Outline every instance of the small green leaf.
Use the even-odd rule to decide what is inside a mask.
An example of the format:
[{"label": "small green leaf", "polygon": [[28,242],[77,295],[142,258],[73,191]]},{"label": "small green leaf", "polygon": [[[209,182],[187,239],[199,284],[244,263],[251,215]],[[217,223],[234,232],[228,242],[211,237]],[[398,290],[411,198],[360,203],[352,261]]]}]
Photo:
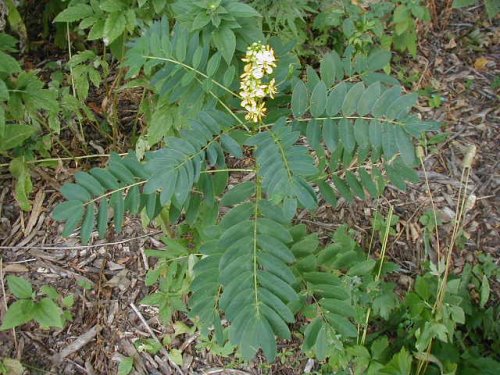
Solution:
[{"label": "small green leaf", "polygon": [[80,237],[81,235],[81,240],[84,245],[88,244],[89,241],[91,236],[92,230],[94,229],[95,221],[95,207],[94,203],[92,203],[87,206],[87,210],[81,228]]},{"label": "small green leaf", "polygon": [[411,375],[412,356],[404,347],[398,354],[394,355],[390,362],[382,369],[379,373],[383,375]]},{"label": "small green leaf", "polygon": [[66,222],[62,235],[63,237],[67,237],[73,233],[73,232],[81,222],[84,214],[84,207],[85,206],[81,205],[80,206],[76,206],[75,208],[67,219]]},{"label": "small green leaf", "polygon": [[411,93],[399,97],[392,103],[388,107],[385,113],[385,116],[390,119],[399,119],[405,117],[413,106],[417,103],[418,97],[418,93]]},{"label": "small green leaf", "polygon": [[371,112],[373,106],[380,95],[381,91],[381,85],[379,81],[377,81],[368,86],[368,87],[361,97],[358,103],[357,113],[361,116],[364,116]]},{"label": "small green leaf", "polygon": [[364,148],[368,146],[369,142],[369,130],[368,123],[366,120],[358,118],[355,122],[354,127],[354,137],[356,141],[357,144],[362,148]]},{"label": "small green leaf", "polygon": [[113,209],[114,213],[114,220],[115,230],[118,234],[119,233],[121,232],[124,219],[124,200],[122,195],[121,192],[115,192],[112,196],[110,200],[110,204]]},{"label": "small green leaf", "polygon": [[322,134],[323,140],[329,151],[333,153],[336,149],[338,144],[339,137],[338,132],[338,122],[330,119],[326,119],[324,123],[322,129]]},{"label": "small green leaf", "polygon": [[241,147],[236,140],[230,136],[224,133],[221,137],[221,142],[224,149],[226,150],[234,156],[239,159],[243,158],[243,153]]},{"label": "small green leaf", "polygon": [[371,71],[381,70],[382,69],[390,63],[391,57],[391,52],[385,50],[380,49],[373,51],[368,57],[368,69]]},{"label": "small green leaf", "polygon": [[192,58],[192,62],[191,64],[194,69],[197,69],[199,66],[200,65],[203,54],[203,50],[205,50],[200,46],[198,46],[195,51]]},{"label": "small green leaf", "polygon": [[370,194],[373,198],[377,197],[378,195],[377,187],[376,186],[368,172],[363,168],[359,168],[358,172],[360,176],[361,182],[364,187]]},{"label": "small green leaf", "polygon": [[9,290],[18,298],[22,298],[27,299],[32,297],[33,292],[31,283],[23,278],[16,276],[10,275],[6,277]]},{"label": "small green leaf", "polygon": [[334,84],[336,76],[336,72],[335,65],[337,62],[332,53],[328,53],[330,54],[325,55],[323,59],[320,64],[320,72],[322,80],[326,85],[327,87],[331,87]]},{"label": "small green leaf", "polygon": [[344,82],[342,82],[332,90],[328,96],[327,102],[326,109],[328,116],[333,116],[337,115],[342,107],[345,97],[347,93],[347,84]]},{"label": "small green leaf", "polygon": [[356,143],[355,140],[353,127],[351,121],[348,120],[344,118],[340,120],[339,125],[339,135],[343,145],[345,149],[348,153],[352,153],[354,151]]},{"label": "small green leaf", "polygon": [[61,194],[69,201],[74,200],[83,201],[81,202],[86,202],[91,200],[91,197],[88,191],[80,185],[72,183],[66,183],[60,190]]},{"label": "small green leaf", "polygon": [[[9,98],[9,94],[8,89],[4,81],[0,79],[0,101],[7,101]],[[3,109],[3,107],[0,107],[1,108]]]},{"label": "small green leaf", "polygon": [[497,16],[500,11],[500,5],[497,0],[485,0],[484,2],[487,16],[492,20]]},{"label": "small green leaf", "polygon": [[0,50],[0,72],[11,74],[20,72],[21,70],[20,64],[11,56]]},{"label": "small green leaf", "polygon": [[357,111],[358,103],[363,94],[365,90],[364,82],[359,82],[352,86],[345,96],[344,101],[342,105],[342,113],[346,116],[350,116],[352,115]]},{"label": "small green leaf", "polygon": [[372,259],[367,259],[367,260],[357,263],[353,266],[349,268],[348,273],[348,275],[357,276],[362,276],[367,275],[374,269],[376,261]]},{"label": "small green leaf", "polygon": [[210,23],[211,19],[209,15],[201,12],[196,15],[191,25],[191,31],[195,31],[201,29]]},{"label": "small green leaf", "polygon": [[337,201],[336,195],[335,194],[331,186],[325,181],[319,181],[318,184],[319,189],[321,194],[327,203],[329,203],[332,207],[336,207]]},{"label": "small green leaf", "polygon": [[356,327],[349,320],[342,316],[337,314],[332,313],[328,315],[329,317],[329,321],[334,329],[343,336],[348,337],[357,337],[357,332]]},{"label": "small green leaf", "polygon": [[318,334],[323,324],[321,318],[318,317],[308,324],[304,332],[303,350],[306,351],[311,350],[315,345],[317,340]]},{"label": "small green leaf", "polygon": [[54,210],[52,214],[53,218],[58,221],[64,221],[70,218],[76,210],[83,210],[83,202],[75,200],[69,200],[71,201],[66,201],[58,204]]},{"label": "small green leaf", "polygon": [[382,135],[381,137],[383,152],[387,160],[390,160],[398,151],[398,146],[396,142],[396,126],[386,123],[381,123],[382,131]]},{"label": "small green leaf", "polygon": [[383,94],[378,98],[374,104],[371,112],[374,116],[378,117],[384,115],[388,107],[396,100],[397,100],[401,93],[401,86],[395,86],[383,92]]},{"label": "small green leaf", "polygon": [[341,195],[345,198],[348,203],[352,203],[354,199],[354,198],[349,188],[341,178],[336,175],[332,175],[332,179],[336,187],[339,191]]},{"label": "small green leaf", "polygon": [[22,210],[27,211],[31,210],[31,204],[29,200],[29,195],[33,189],[29,167],[25,162],[23,157],[19,157],[11,160],[9,167],[11,174],[16,178],[15,191],[15,198],[19,205]]},{"label": "small green leaf", "polygon": [[28,125],[16,124],[6,125],[4,131],[4,136],[0,140],[0,150],[5,151],[9,150],[16,147],[20,145],[29,138],[36,132],[36,128],[32,126]]},{"label": "small green leaf", "polygon": [[91,175],[85,172],[79,172],[75,173],[75,178],[78,184],[82,186],[87,190],[95,197],[101,196],[105,193],[105,189],[97,179]]},{"label": "small green leaf", "polygon": [[206,74],[210,77],[214,75],[217,71],[219,67],[222,55],[221,52],[216,52],[209,60],[207,64]]},{"label": "small green leaf", "polygon": [[306,129],[306,136],[308,140],[309,144],[313,149],[318,150],[320,146],[320,142],[322,130],[321,121],[317,121],[313,119],[309,121],[309,122]]},{"label": "small green leaf", "polygon": [[254,194],[255,190],[255,183],[251,181],[247,181],[235,186],[224,195],[221,200],[221,204],[224,206],[232,206],[236,204],[240,203],[248,199]]},{"label": "small green leaf", "polygon": [[236,45],[236,38],[234,33],[231,29],[226,27],[221,28],[217,29],[212,33],[212,39],[214,43],[217,50],[221,52],[224,59],[229,66],[235,51]]},{"label": "small green leaf", "polygon": [[33,314],[34,304],[31,299],[23,299],[15,302],[11,304],[4,315],[2,325],[0,326],[0,330],[6,330],[17,327],[30,321],[33,319]]},{"label": "small green leaf", "polygon": [[453,0],[452,7],[452,8],[457,9],[462,8],[467,6],[471,6],[475,4],[477,0]]},{"label": "small green leaf", "polygon": [[104,0],[100,2],[99,7],[104,11],[109,13],[116,12],[124,11],[125,9],[125,4],[120,0]]},{"label": "small green leaf", "polygon": [[69,7],[65,9],[57,15],[53,22],[74,22],[93,15],[93,11],[91,6],[86,4],[82,4],[80,3]]},{"label": "small green leaf", "polygon": [[122,35],[125,30],[126,24],[126,18],[123,12],[119,12],[109,14],[105,21],[104,25],[103,34],[103,40],[106,45],[109,45],[115,40]]},{"label": "small green leaf", "polygon": [[310,102],[310,112],[313,117],[320,117],[324,112],[326,107],[327,97],[327,88],[324,82],[319,81],[314,88],[311,95]]},{"label": "small green leaf", "polygon": [[326,324],[322,324],[320,328],[317,337],[315,345],[317,359],[321,361],[325,359],[326,358],[328,354],[328,350],[330,346],[328,331],[329,329]]},{"label": "small green leaf", "polygon": [[33,319],[37,321],[42,327],[50,327],[63,328],[64,326],[63,321],[61,317],[62,311],[58,305],[54,301],[49,298],[42,298],[39,303],[35,303],[32,314],[33,314]]},{"label": "small green leaf", "polygon": [[319,302],[324,308],[332,313],[335,313],[348,318],[355,316],[355,310],[348,301],[344,301],[336,299],[324,298]]},{"label": "small green leaf", "polygon": [[117,180],[116,179],[108,170],[100,168],[93,168],[90,170],[90,174],[98,180],[104,187],[108,189],[115,190],[119,189],[120,187]]},{"label": "small green leaf", "polygon": [[295,86],[292,93],[291,104],[292,112],[295,117],[299,117],[303,116],[307,109],[308,101],[308,91],[306,86],[303,81],[299,80]]},{"label": "small green leaf", "polygon": [[400,153],[403,160],[407,165],[411,166],[415,165],[416,161],[414,146],[409,135],[399,126],[395,126],[393,130],[394,130],[394,134],[396,143]]},{"label": "small green leaf", "polygon": [[48,285],[44,285],[40,288],[40,292],[41,292],[53,300],[57,300],[60,296],[56,289],[53,287]]},{"label": "small green leaf", "polygon": [[134,360],[133,357],[122,357],[120,361],[118,368],[118,375],[126,375],[130,374],[133,369],[134,364]]},{"label": "small green leaf", "polygon": [[87,37],[88,40],[93,40],[100,39],[104,37],[104,33],[105,21],[104,19],[98,19],[93,25]]},{"label": "small green leaf", "polygon": [[484,308],[489,299],[490,293],[490,287],[488,279],[486,275],[483,275],[480,292],[480,308]]},{"label": "small green leaf", "polygon": [[62,302],[65,307],[70,308],[74,306],[74,304],[75,298],[73,294],[71,294],[63,298]]},{"label": "small green leaf", "polygon": [[364,200],[366,198],[365,195],[363,188],[357,179],[353,172],[348,170],[347,172],[346,170],[346,175],[345,180],[346,178],[347,183],[351,190],[353,192],[360,198]]}]

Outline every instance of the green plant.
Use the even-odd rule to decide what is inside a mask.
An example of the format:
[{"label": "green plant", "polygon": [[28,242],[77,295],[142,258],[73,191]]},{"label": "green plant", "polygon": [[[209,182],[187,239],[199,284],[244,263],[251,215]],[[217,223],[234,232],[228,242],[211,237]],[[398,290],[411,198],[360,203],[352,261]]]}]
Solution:
[{"label": "green plant", "polygon": [[430,22],[430,13],[420,0],[399,0],[371,2],[363,4],[346,0],[333,0],[319,3],[321,11],[314,21],[314,27],[323,34],[328,32],[332,27],[342,29],[342,34],[337,36],[334,45],[339,43],[354,46],[357,50],[367,52],[374,46],[380,45],[388,49],[393,48],[402,52],[408,51],[416,57],[417,39],[417,21]]},{"label": "green plant", "polygon": [[137,32],[138,27],[151,23],[154,17],[168,12],[168,0],[107,0],[103,1],[91,0],[69,0],[67,7],[58,14],[53,22],[64,23],[73,23],[78,22],[76,29],[90,41],[95,40],[101,40],[113,50],[117,56],[121,56],[124,42],[129,36]]},{"label": "green plant", "polygon": [[[260,27],[260,18],[255,10],[247,5],[232,0],[221,2],[203,2],[201,6],[195,2],[176,2],[172,8],[179,20],[172,29],[167,18],[153,24],[141,37],[134,40],[132,46],[126,53],[125,66],[129,68],[125,78],[136,78],[142,73],[147,79],[145,85],[144,80],[137,80],[137,84],[145,87],[145,99],[140,109],[145,115],[148,127],[142,136],[149,148],[161,142],[165,137],[176,134],[184,127],[188,126],[187,119],[198,113],[205,107],[216,105],[218,101],[224,103],[234,103],[234,94],[239,82],[237,72],[241,70],[241,61],[234,57],[235,51],[243,51],[251,40],[265,40]],[[282,80],[287,76],[289,65],[299,63],[287,53],[286,47],[281,47],[285,64],[276,73],[276,78]]]},{"label": "green plant", "polygon": [[34,158],[35,153],[39,153],[44,156],[48,156],[52,143],[52,134],[58,134],[60,129],[58,91],[48,88],[44,88],[45,84],[37,77],[37,71],[23,71],[19,62],[12,56],[16,51],[17,40],[6,33],[0,33],[0,154],[12,159],[9,166],[10,171],[16,179],[15,197],[22,209],[26,211],[31,209],[29,198],[32,188],[31,178],[27,161]]},{"label": "green plant", "polygon": [[253,0],[249,2],[263,17],[265,23],[264,30],[267,35],[271,35],[278,36],[282,39],[288,41],[292,40],[296,43],[296,47],[301,48],[303,43],[307,40],[306,24],[309,14],[316,12],[316,1],[306,0],[295,1],[293,0],[278,1],[260,0]]},{"label": "green plant", "polygon": [[[7,330],[24,324],[34,320],[43,328],[48,328],[52,327],[59,328],[63,328],[66,322],[72,319],[72,316],[68,309],[72,307],[74,302],[74,298],[71,294],[63,298],[59,294],[53,287],[45,285],[41,287],[39,293],[34,292],[30,282],[20,277],[14,276],[7,276],[7,283],[9,291],[18,299],[9,306],[2,323],[0,330]],[[45,297],[39,297],[39,295],[45,295]]]},{"label": "green plant", "polygon": [[145,250],[146,256],[159,258],[154,268],[149,270],[146,276],[145,282],[147,286],[152,286],[158,284],[158,290],[144,298],[141,302],[142,304],[158,306],[160,311],[160,318],[166,325],[170,322],[173,313],[177,311],[186,311],[186,307],[182,297],[188,293],[191,278],[189,274],[189,263],[193,262],[196,256],[189,251],[184,241],[175,241],[165,237],[162,240],[167,247],[163,250]]},{"label": "green plant", "polygon": [[[422,121],[408,113],[418,98],[415,94],[404,94],[396,80],[378,71],[389,62],[390,53],[378,50],[367,56],[349,51],[342,57],[332,51],[321,60],[320,75],[308,67],[306,82],[289,73],[295,60],[287,57],[287,50],[273,41],[280,64],[274,69],[266,69],[265,76],[272,72],[281,92],[274,101],[267,100],[268,114],[264,121],[244,122],[245,112],[238,110],[241,98],[234,90],[237,63],[232,45],[220,46],[198,37],[197,30],[190,32],[177,23],[170,36],[167,22],[163,20],[154,24],[145,36],[136,40],[128,53],[129,75],[136,76],[143,68],[153,82],[161,82],[160,95],[181,106],[194,103],[191,97],[197,97],[199,110],[184,114],[188,120],[177,136],[168,136],[162,149],[146,153],[144,162],[139,162],[133,152],[123,159],[113,154],[108,167],[78,173],[74,184],[66,184],[60,191],[67,200],[55,209],[54,218],[66,222],[64,235],[71,234],[79,225],[83,242],[88,242],[96,225],[101,236],[108,230],[108,207],[113,207],[115,230],[120,232],[125,212],[140,213],[169,226],[181,221],[189,225],[199,244],[193,253],[171,233],[168,250],[154,255],[164,259],[151,273],[151,281],[160,281],[159,297],[152,294],[149,303],[161,303],[167,319],[175,309],[186,310],[204,331],[214,326],[214,334],[222,341],[221,313],[230,321],[229,340],[239,347],[244,358],[252,358],[260,347],[270,360],[277,354],[275,336],[290,339],[288,324],[294,322],[296,310],[291,307],[300,300],[301,291],[295,271],[301,253],[294,253],[294,237],[291,222],[300,206],[311,211],[317,207],[318,195],[335,206],[339,197],[351,201],[381,194],[387,180],[404,190],[407,181],[417,179],[413,168],[416,163],[412,141],[426,131],[439,129],[435,123]],[[345,302],[327,323],[324,339],[356,336],[356,328],[350,320],[352,309]],[[254,177],[227,190],[228,176],[237,173],[251,173]],[[370,258],[349,272],[369,272],[376,264]],[[244,169],[232,165],[246,155],[252,158]],[[188,306],[184,306],[181,296],[191,292]],[[162,273],[172,278],[167,282],[157,278]],[[320,270],[319,280],[330,275],[331,269],[324,276]],[[226,207],[224,216],[220,217],[221,207]],[[219,67],[223,57],[226,67]],[[353,251],[357,260],[362,256]],[[217,64],[211,62],[218,55]]]},{"label": "green plant", "polygon": [[[80,101],[84,101],[88,98],[90,82],[96,89],[100,86],[103,76],[106,77],[109,73],[109,68],[108,63],[98,56],[92,51],[86,50],[73,55],[68,62],[68,66],[71,70],[71,79],[73,80],[75,89],[77,96]],[[101,69],[102,73],[98,70]]]}]

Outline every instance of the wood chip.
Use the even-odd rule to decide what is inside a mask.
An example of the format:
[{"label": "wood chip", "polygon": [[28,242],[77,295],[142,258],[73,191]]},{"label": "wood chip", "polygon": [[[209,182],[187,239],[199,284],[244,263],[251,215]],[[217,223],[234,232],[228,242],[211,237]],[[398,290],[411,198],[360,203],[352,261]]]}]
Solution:
[{"label": "wood chip", "polygon": [[102,328],[100,325],[96,325],[73,341],[73,342],[63,349],[57,354],[52,357],[52,362],[55,364],[59,364],[65,358],[71,354],[79,350],[95,338],[98,332],[100,332]]}]

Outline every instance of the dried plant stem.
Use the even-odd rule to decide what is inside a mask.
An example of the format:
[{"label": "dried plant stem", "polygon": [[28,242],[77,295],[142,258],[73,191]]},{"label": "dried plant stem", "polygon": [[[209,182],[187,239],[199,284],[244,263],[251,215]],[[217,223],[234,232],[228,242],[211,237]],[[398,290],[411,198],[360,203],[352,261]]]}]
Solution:
[{"label": "dried plant stem", "polygon": [[[389,235],[390,229],[390,224],[392,220],[393,212],[393,206],[391,205],[388,212],[382,245],[379,267],[377,273],[375,277],[375,282],[378,282],[380,278],[385,257],[386,253]],[[369,319],[371,314],[371,307],[369,307],[366,316],[364,324],[363,333],[361,339],[361,345],[364,345],[366,340]]]}]

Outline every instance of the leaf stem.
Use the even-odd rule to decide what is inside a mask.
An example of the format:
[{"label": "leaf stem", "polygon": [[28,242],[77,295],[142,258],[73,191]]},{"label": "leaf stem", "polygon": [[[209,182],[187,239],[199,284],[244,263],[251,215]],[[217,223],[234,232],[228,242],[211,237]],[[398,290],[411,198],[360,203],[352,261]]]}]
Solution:
[{"label": "leaf stem", "polygon": [[219,87],[226,91],[227,92],[240,99],[242,98],[237,94],[228,88],[212,78],[196,69],[191,66],[188,65],[176,60],[170,58],[166,58],[151,56],[141,56],[144,58],[154,60],[165,61],[173,63],[179,65],[200,75],[206,79],[210,80]]},{"label": "leaf stem", "polygon": [[258,214],[259,200],[260,202],[262,192],[261,189],[262,188],[259,179],[257,179],[256,184],[256,193],[254,213],[254,217],[253,240],[253,277],[254,285],[255,307],[258,315],[259,313],[259,304],[258,291],[257,270],[258,269],[257,262],[257,234]]}]

